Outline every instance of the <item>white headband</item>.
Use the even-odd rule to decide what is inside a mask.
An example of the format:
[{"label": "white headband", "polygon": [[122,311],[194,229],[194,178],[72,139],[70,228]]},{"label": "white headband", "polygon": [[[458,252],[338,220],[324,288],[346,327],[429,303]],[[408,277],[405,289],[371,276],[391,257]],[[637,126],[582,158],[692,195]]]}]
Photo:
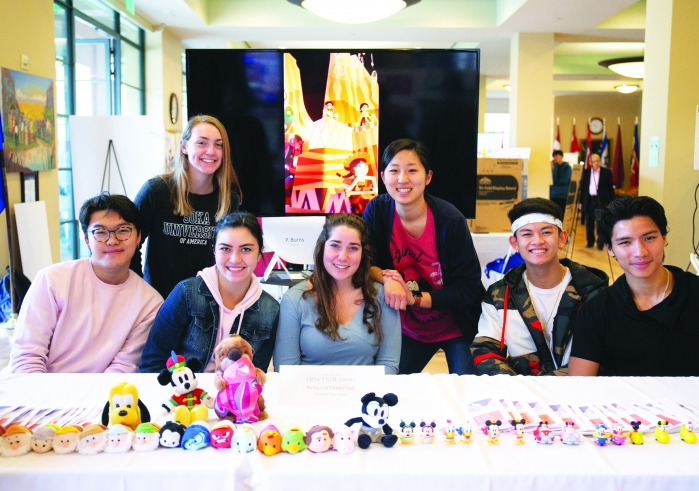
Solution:
[{"label": "white headband", "polygon": [[536,223],[546,223],[551,224],[556,226],[561,230],[563,229],[561,220],[557,219],[553,215],[541,213],[532,213],[521,216],[512,223],[511,228],[513,236],[517,230],[522,227],[529,224]]}]

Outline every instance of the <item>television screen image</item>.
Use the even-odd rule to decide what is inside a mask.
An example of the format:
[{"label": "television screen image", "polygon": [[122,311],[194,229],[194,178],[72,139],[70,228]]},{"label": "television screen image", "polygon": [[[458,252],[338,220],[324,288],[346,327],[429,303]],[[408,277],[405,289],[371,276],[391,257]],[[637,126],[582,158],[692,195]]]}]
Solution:
[{"label": "television screen image", "polygon": [[475,214],[479,62],[478,50],[186,50],[188,115],[211,114],[220,119],[228,132],[234,165],[243,189],[243,208],[260,216],[271,216],[346,212],[361,213],[369,200],[385,191],[379,171],[381,153],[390,142],[399,138],[411,138],[422,141],[428,149],[433,178],[426,192],[451,202],[469,219]]}]

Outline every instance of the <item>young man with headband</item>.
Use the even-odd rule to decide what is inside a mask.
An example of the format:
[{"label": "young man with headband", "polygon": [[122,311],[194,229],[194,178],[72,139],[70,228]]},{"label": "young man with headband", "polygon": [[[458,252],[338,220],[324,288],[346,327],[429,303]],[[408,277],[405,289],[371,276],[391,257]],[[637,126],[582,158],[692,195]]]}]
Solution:
[{"label": "young man with headband", "polygon": [[486,294],[478,327],[478,333],[471,347],[477,374],[504,374],[517,375],[566,374],[572,334],[572,322],[582,303],[608,286],[608,277],[604,272],[564,259],[559,260],[558,252],[566,243],[569,234],[562,227],[562,211],[556,203],[544,198],[529,198],[515,205],[508,213],[512,226],[511,246],[521,254],[524,264],[508,271],[502,279],[491,285]]}]

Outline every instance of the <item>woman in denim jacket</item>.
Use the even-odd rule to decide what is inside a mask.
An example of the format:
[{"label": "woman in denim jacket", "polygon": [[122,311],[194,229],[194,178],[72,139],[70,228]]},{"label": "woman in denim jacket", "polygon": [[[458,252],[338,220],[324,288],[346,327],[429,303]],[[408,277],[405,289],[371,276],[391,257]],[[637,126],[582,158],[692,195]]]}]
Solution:
[{"label": "woman in denim jacket", "polygon": [[254,351],[253,364],[264,371],[269,367],[275,342],[279,313],[279,303],[261,288],[260,282],[253,274],[262,250],[262,232],[254,215],[244,212],[237,212],[225,216],[216,226],[214,241],[215,265],[200,271],[197,276],[180,282],[170,294],[157,314],[144,349],[140,365],[140,372],[158,372],[165,367],[167,359],[173,351],[189,360],[195,357],[201,361],[205,372],[213,372],[215,367],[213,356],[215,346],[230,334],[239,334],[252,345]]}]

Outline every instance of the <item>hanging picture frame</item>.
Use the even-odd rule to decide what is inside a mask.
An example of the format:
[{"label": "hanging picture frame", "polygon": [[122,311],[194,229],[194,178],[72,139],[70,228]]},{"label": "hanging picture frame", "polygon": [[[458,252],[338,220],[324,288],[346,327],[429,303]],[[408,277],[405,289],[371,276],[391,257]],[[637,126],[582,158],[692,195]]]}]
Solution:
[{"label": "hanging picture frame", "polygon": [[35,202],[39,200],[39,185],[38,180],[39,172],[20,172],[21,178],[21,199],[22,203]]}]

